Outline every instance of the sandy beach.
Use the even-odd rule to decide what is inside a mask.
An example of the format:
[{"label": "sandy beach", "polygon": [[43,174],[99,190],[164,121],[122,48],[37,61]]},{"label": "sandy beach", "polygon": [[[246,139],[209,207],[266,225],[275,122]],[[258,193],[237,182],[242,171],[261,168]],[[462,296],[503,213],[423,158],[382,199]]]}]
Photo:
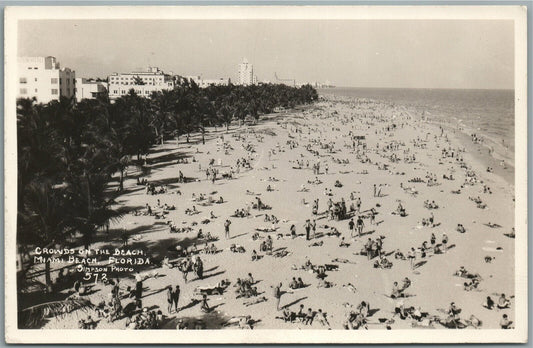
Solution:
[{"label": "sandy beach", "polygon": [[[199,253],[205,271],[201,280],[191,271],[186,283],[178,267],[139,267],[144,276],[142,306],[163,313],[162,329],[176,329],[179,320],[199,320],[208,328],[239,328],[228,319],[249,315],[255,329],[343,329],[349,315],[363,301],[369,304],[369,313],[360,329],[406,329],[414,327],[444,328],[451,301],[461,310],[456,319],[468,324],[473,314],[480,322],[479,329],[498,329],[504,313],[514,322],[514,238],[507,237],[514,227],[514,188],[509,180],[513,170],[498,167],[498,160],[486,156],[482,145],[472,143],[469,137],[425,121],[416,111],[403,106],[363,99],[328,98],[308,107],[265,116],[255,125],[232,124],[230,128],[208,129],[204,145],[199,134],[194,134],[188,144],[184,136],[153,148],[148,156],[143,171],[130,165],[125,182],[125,192],[116,200],[117,206],[129,211],[120,221],[110,226],[109,233],[101,231],[91,249],[122,248],[124,229],[129,237],[127,249],[141,249],[148,257],[161,261],[166,257],[175,262],[180,261],[172,247],[205,249],[206,240],[197,238],[199,229],[219,239],[213,243],[219,252],[213,254]],[[98,321],[97,329],[125,329],[126,317],[110,322],[91,311],[79,311],[48,320],[44,329],[78,328],[78,320],[89,316]],[[325,312],[329,325],[320,322],[315,314],[313,323],[283,321],[283,311],[276,308],[275,287],[282,282],[280,306],[296,313],[300,309]],[[231,283],[222,293],[207,296],[210,313],[202,313],[197,288],[212,286],[226,279]],[[246,279],[250,272],[253,277],[258,296],[236,298],[236,278]],[[98,282],[87,296],[94,305],[109,300],[112,286]],[[166,287],[180,285],[179,313],[168,313]],[[328,202],[346,202],[347,214],[339,219],[329,219]],[[362,254],[369,239],[382,243],[380,253],[388,262]],[[487,309],[482,306],[488,295],[497,303],[502,293],[511,301],[508,309]],[[404,308],[414,307],[424,314],[424,319],[403,318],[396,311],[401,300]],[[165,193],[152,195],[136,182],[139,178],[167,189]],[[121,290],[125,295],[127,286],[135,288],[135,273],[119,273]],[[364,223],[361,235],[351,236],[349,226],[351,216],[356,223],[360,215]],[[391,298],[394,282],[401,286],[406,276],[411,282],[399,298]],[[306,240],[306,219],[316,220],[316,233]],[[260,251],[260,245],[269,235],[272,239],[272,252]],[[288,288],[293,277],[302,279],[305,287],[297,289]],[[208,167],[219,172],[214,182],[206,177]],[[224,224],[227,218],[231,221],[229,239],[225,238]],[[251,213],[245,217],[232,217],[239,208]],[[326,271],[320,280],[316,271],[318,265],[325,265]],[[170,232],[170,225],[191,230],[177,233]],[[468,291],[463,284],[474,279],[478,282]],[[253,209],[258,197],[267,208]],[[242,246],[245,252],[231,252],[231,245]],[[265,214],[276,217],[280,222],[265,221]],[[465,277],[455,275],[462,265],[466,270]],[[308,260],[316,270],[301,269]],[[161,218],[146,214],[146,205]],[[317,215],[313,214],[313,202],[318,199]],[[412,261],[407,258],[411,248],[415,248]],[[181,171],[187,182],[177,182]],[[134,301],[124,296],[122,306]],[[175,207],[175,211],[164,209],[164,204]],[[254,249],[260,258],[252,262]],[[294,224],[297,237],[290,236]],[[194,207],[198,213],[185,214]],[[458,230],[458,224],[464,225],[464,232]],[[376,262],[390,267],[375,267]],[[256,229],[275,230],[267,233]],[[445,233],[448,243],[442,243]],[[332,235],[337,230],[341,236]]]}]

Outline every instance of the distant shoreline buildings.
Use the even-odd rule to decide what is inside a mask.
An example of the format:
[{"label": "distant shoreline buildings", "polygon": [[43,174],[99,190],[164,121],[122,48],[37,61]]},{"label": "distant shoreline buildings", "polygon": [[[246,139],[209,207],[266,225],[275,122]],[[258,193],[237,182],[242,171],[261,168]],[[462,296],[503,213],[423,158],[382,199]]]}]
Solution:
[{"label": "distant shoreline buildings", "polygon": [[[149,98],[153,92],[158,92],[166,90],[171,90],[184,79],[192,81],[201,88],[205,88],[211,85],[220,86],[231,84],[231,78],[204,79],[201,75],[187,76],[176,75],[171,72],[166,73],[157,67],[150,67],[144,71],[137,71],[126,73],[114,73],[108,76],[106,81],[98,79],[84,78],[76,78],[75,71],[68,68],[61,68],[59,63],[53,55],[45,57],[18,57],[18,85],[17,98],[34,98],[41,103],[47,103],[53,100],[58,100],[62,97],[75,97],[77,102],[86,99],[94,99],[107,93],[110,100],[113,101],[127,94],[132,90],[139,96]],[[238,85],[247,86],[258,84],[258,79],[255,74],[254,66],[244,57],[242,62],[238,66]],[[295,79],[280,79],[275,73],[276,82],[294,87],[298,86]],[[327,82],[323,84],[316,82],[311,84],[315,87],[322,88],[330,88],[334,87]],[[262,83],[269,83],[267,80]]]},{"label": "distant shoreline buildings", "polygon": [[210,86],[211,85],[219,86],[224,85],[228,85],[232,82],[230,78],[208,79],[203,79],[202,76],[198,75],[193,75],[195,76],[183,76],[183,78],[188,79],[186,80],[192,81],[196,84],[201,88],[205,88]]}]

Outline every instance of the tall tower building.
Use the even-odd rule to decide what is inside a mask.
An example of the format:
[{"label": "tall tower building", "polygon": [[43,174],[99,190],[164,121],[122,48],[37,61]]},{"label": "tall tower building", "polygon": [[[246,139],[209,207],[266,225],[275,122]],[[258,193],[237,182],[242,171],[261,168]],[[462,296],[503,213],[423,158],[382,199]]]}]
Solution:
[{"label": "tall tower building", "polygon": [[254,80],[253,65],[248,62],[246,58],[244,58],[242,63],[239,66],[239,84],[242,85],[250,85],[254,84]]}]

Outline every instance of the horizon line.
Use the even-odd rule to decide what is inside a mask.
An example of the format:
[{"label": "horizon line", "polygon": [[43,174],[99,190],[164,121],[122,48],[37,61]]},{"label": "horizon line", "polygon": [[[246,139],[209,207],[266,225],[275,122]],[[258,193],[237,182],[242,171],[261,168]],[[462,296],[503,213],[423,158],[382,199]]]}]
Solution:
[{"label": "horizon line", "polygon": [[439,90],[490,90],[511,91],[515,91],[515,88],[475,88],[453,87],[389,87],[381,86],[377,87],[361,86],[336,86],[332,88],[325,87],[325,88],[318,87],[314,87],[317,89],[324,90],[332,90],[342,88],[349,88],[372,89],[416,89],[420,90],[424,89]]}]

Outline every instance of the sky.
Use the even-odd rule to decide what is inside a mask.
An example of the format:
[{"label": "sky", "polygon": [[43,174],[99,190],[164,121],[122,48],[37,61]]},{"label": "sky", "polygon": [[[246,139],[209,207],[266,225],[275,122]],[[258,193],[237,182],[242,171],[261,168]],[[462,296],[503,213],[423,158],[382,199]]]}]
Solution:
[{"label": "sky", "polygon": [[165,71],[184,76],[200,75],[204,78],[230,78],[237,81],[239,63],[245,58],[254,65],[254,71],[260,81],[276,82],[275,73],[281,78],[289,78],[301,83],[319,81],[347,87],[499,89],[514,89],[514,36],[513,21],[495,20],[22,20],[18,26],[18,56],[55,56],[63,66],[76,70],[76,77],[105,77],[114,72],[126,72],[144,70],[149,66],[156,66]]}]

